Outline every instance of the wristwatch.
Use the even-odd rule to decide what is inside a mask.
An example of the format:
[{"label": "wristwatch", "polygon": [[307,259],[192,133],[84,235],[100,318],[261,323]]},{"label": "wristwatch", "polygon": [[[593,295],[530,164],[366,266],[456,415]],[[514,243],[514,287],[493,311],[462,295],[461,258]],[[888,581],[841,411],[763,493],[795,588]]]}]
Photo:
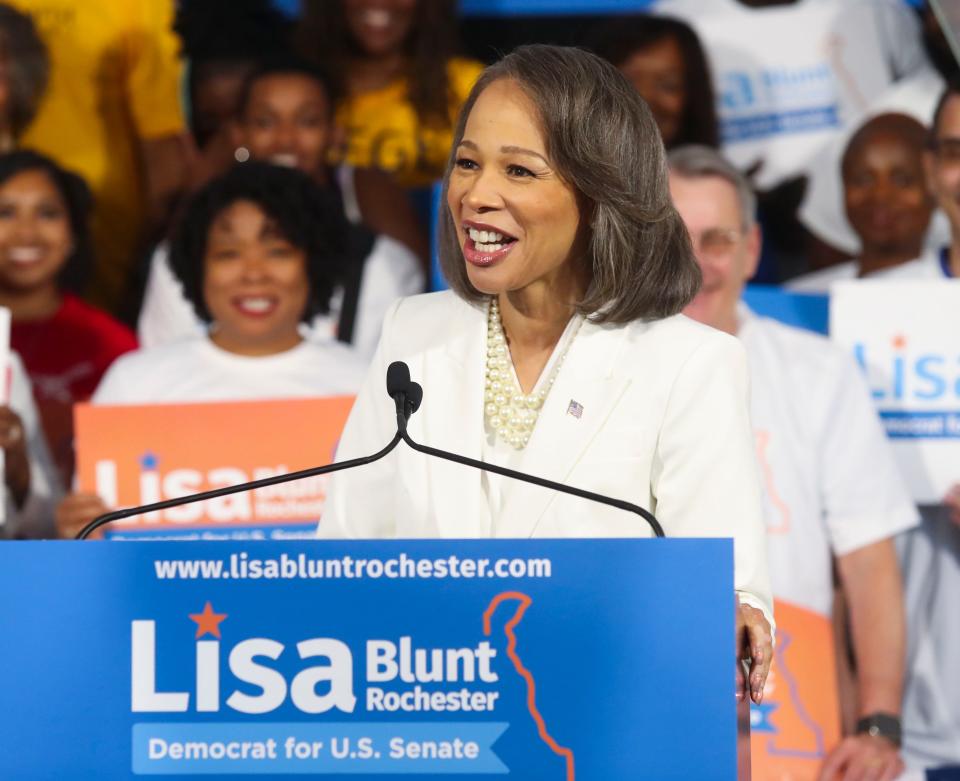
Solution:
[{"label": "wristwatch", "polygon": [[875,737],[882,737],[889,741],[898,748],[902,745],[902,731],[900,718],[893,714],[878,712],[867,715],[857,721],[856,728],[856,734],[865,734]]}]

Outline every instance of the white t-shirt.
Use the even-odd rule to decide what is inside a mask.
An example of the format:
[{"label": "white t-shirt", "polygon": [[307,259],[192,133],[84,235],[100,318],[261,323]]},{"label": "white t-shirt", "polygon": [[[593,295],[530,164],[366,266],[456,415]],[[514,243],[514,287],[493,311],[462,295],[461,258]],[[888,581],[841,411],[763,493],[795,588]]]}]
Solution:
[{"label": "white t-shirt", "polygon": [[[843,280],[856,279],[858,272],[858,262],[849,261],[806,274],[789,281],[783,287],[794,292],[828,294],[833,283]],[[864,278],[875,279],[916,279],[945,278],[940,260],[939,250],[929,251],[919,258],[899,265],[875,271],[865,275]]]},{"label": "white t-shirt", "polygon": [[[782,287],[793,292],[817,294],[828,294],[831,286],[834,282],[858,278],[859,264],[855,260],[832,265],[822,269],[804,274],[788,281]],[[884,271],[878,271],[864,276],[872,276],[879,277],[883,276]]]},{"label": "white t-shirt", "polygon": [[[846,218],[841,170],[842,157],[851,137],[869,118],[890,112],[901,113],[913,117],[926,126],[930,124],[937,103],[944,88],[943,79],[934,68],[924,67],[918,72],[894,84],[874,101],[860,120],[837,134],[811,162],[808,171],[808,183],[799,212],[799,218],[806,228],[823,241],[850,254],[860,252],[860,241]],[[926,237],[926,247],[942,246],[950,240],[949,224],[942,212],[936,211],[933,216]]]},{"label": "white t-shirt", "polygon": [[220,349],[206,336],[124,354],[111,365],[92,398],[94,404],[133,404],[206,402],[353,395],[358,391],[366,370],[366,363],[348,347],[339,343],[320,344],[305,340],[292,349],[275,355],[259,357],[240,356]]},{"label": "white t-shirt", "polygon": [[743,171],[762,161],[754,182],[762,190],[806,172],[815,154],[838,132],[854,123],[890,84],[926,65],[917,18],[900,0],[800,0],[788,5],[752,8],[734,0],[657,0],[656,11],[688,21],[701,37],[711,65],[725,154]]},{"label": "white t-shirt", "polygon": [[767,521],[769,565],[774,596],[829,617],[833,598],[831,551],[839,557],[916,525],[919,516],[901,477],[864,380],[854,360],[824,337],[759,317],[742,306],[738,336],[747,350],[751,381],[751,412],[763,485],[764,512]]},{"label": "white t-shirt", "polygon": [[[364,263],[351,345],[366,359],[371,358],[376,347],[385,311],[396,299],[421,293],[425,283],[423,270],[416,256],[402,244],[386,236],[379,235]],[[143,304],[138,321],[138,340],[144,348],[171,343],[189,337],[203,336],[206,332],[206,327],[183,294],[182,285],[170,267],[168,257],[169,248],[161,243],[151,259]],[[305,337],[320,341],[335,340],[343,293],[342,289],[334,292],[330,314],[317,316],[305,331]]]},{"label": "white t-shirt", "polygon": [[889,278],[916,279],[944,279],[949,278],[944,270],[941,258],[941,249],[929,250],[917,259],[893,268],[887,276]]}]

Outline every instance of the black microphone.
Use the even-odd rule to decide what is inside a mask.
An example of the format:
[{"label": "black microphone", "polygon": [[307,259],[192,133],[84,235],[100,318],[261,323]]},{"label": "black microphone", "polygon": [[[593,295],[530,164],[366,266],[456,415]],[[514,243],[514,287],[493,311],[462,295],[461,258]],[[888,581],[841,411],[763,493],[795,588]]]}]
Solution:
[{"label": "black microphone", "polygon": [[423,391],[420,385],[411,381],[408,367],[405,363],[397,361],[391,363],[388,367],[386,378],[387,392],[395,402],[398,419],[402,417],[404,424],[419,407],[422,400]]},{"label": "black microphone", "polygon": [[396,405],[398,434],[414,451],[536,485],[610,506],[639,515],[647,522],[657,537],[666,537],[663,528],[654,515],[640,506],[621,500],[570,486],[550,480],[417,443],[408,434],[406,425],[411,413],[419,408],[424,391],[420,385],[411,381],[407,364],[393,361],[388,368],[387,381],[388,392],[394,398]]},{"label": "black microphone", "polygon": [[423,388],[417,383],[411,382],[409,387],[405,404],[405,416],[408,420],[413,413],[419,409],[423,396]]},{"label": "black microphone", "polygon": [[408,365],[401,361],[394,361],[388,366],[387,375],[387,392],[395,401],[398,431],[401,436],[406,432],[406,424],[412,413],[418,409],[422,401],[423,391],[421,386],[411,380]]}]

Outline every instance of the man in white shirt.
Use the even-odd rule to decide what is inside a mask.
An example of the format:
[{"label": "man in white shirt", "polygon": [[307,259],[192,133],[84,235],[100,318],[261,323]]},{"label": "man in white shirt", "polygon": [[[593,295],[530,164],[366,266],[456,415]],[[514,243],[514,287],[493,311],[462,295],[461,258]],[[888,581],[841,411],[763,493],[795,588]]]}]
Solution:
[{"label": "man in white shirt", "polygon": [[865,383],[852,359],[825,339],[754,315],[739,303],[741,292],[759,260],[761,237],[754,219],[754,195],[743,177],[715,151],[704,147],[683,147],[670,154],[672,197],[690,232],[705,281],[687,315],[742,338],[750,365],[752,390],[751,411],[762,471],[768,529],[768,552],[774,596],[828,617],[832,603],[832,554],[849,606],[859,689],[857,734],[846,738],[828,754],[821,770],[821,779],[893,779],[904,768],[898,752],[905,637],[902,590],[892,536],[916,524],[917,514],[894,462]]}]

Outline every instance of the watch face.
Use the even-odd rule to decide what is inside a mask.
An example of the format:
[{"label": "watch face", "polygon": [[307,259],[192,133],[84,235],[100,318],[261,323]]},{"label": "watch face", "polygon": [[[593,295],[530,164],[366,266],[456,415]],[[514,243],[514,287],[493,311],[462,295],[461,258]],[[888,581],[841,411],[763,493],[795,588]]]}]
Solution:
[{"label": "watch face", "polygon": [[867,734],[873,737],[881,737],[888,740],[899,748],[901,741],[901,724],[898,717],[888,714],[873,714],[861,719],[857,724],[857,734]]}]

